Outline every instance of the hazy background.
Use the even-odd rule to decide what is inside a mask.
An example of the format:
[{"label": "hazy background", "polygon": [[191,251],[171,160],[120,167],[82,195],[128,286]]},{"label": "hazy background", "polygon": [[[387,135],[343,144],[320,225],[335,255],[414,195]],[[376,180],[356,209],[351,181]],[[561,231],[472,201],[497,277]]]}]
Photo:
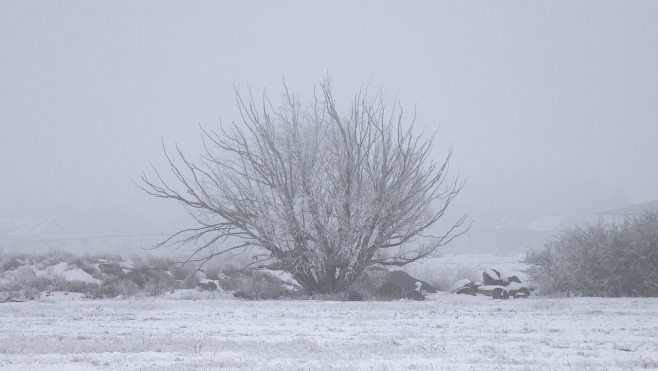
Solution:
[{"label": "hazy background", "polygon": [[566,215],[576,219],[629,204],[658,200],[658,2],[435,2],[163,2],[1,1],[0,6],[0,218],[41,217],[68,210],[113,210],[116,220],[127,214],[150,225],[168,229],[169,221],[181,217],[181,209],[143,194],[132,182],[150,170],[149,161],[163,170],[162,138],[169,147],[177,142],[190,156],[201,151],[199,124],[208,128],[237,118],[232,86],[251,87],[258,96],[265,88],[276,103],[281,92],[283,75],[290,89],[307,98],[328,72],[333,78],[337,100],[344,108],[363,82],[385,87],[391,100],[397,93],[409,113],[417,106],[418,126],[441,127],[435,157],[440,158],[452,143],[455,151],[450,172],[468,181],[453,211],[470,213],[474,222],[510,217],[530,220],[539,215]]}]

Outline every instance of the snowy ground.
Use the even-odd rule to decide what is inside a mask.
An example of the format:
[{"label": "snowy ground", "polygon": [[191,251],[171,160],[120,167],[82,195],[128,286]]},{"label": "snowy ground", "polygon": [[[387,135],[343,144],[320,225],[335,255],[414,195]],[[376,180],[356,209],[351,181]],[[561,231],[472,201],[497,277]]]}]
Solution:
[{"label": "snowy ground", "polygon": [[658,368],[658,299],[609,299],[597,298],[493,300],[487,297],[474,297],[442,293],[431,296],[427,302],[399,301],[395,302],[241,301],[225,298],[202,298],[193,292],[183,293],[167,298],[119,300],[84,300],[74,294],[49,296],[36,301],[0,304],[0,369],[5,370],[293,370],[633,370]]}]

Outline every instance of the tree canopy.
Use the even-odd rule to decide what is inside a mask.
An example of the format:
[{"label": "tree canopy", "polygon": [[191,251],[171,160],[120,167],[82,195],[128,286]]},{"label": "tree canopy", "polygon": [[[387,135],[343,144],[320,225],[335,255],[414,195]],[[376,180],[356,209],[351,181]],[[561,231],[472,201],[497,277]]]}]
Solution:
[{"label": "tree canopy", "polygon": [[321,95],[303,106],[297,96],[285,89],[283,104],[275,108],[265,94],[258,105],[250,94],[246,100],[236,88],[236,99],[242,121],[227,125],[221,124],[216,131],[202,129],[204,151],[197,161],[190,161],[176,145],[179,164],[164,150],[176,182],[165,182],[155,168],[156,182],[143,175],[141,188],[151,195],[180,202],[194,219],[196,226],[182,229],[156,246],[193,243],[197,246],[191,255],[204,261],[218,254],[245,251],[253,246],[267,252],[258,258],[275,260],[311,293],[345,292],[366,267],[374,264],[401,266],[422,259],[464,232],[465,214],[439,234],[432,234],[433,229],[464,185],[459,180],[447,181],[447,174],[452,148],[442,162],[432,160],[432,146],[436,132],[428,136],[414,136],[414,119],[406,126],[403,121],[403,111],[398,101],[389,109],[381,89],[370,95],[367,88],[357,93],[346,111],[339,110],[332,94],[331,80],[327,79],[320,85]]}]

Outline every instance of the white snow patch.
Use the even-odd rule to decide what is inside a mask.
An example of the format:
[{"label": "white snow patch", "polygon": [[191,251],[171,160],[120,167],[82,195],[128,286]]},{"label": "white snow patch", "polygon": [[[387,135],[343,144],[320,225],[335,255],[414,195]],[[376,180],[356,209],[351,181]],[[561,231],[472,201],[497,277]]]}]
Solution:
[{"label": "white snow patch", "polygon": [[527,286],[521,283],[515,282],[510,282],[505,288],[506,291],[514,290],[518,290],[517,291],[523,288],[527,288]]},{"label": "white snow patch", "polygon": [[47,268],[47,269],[50,274],[63,274],[68,268],[68,264],[65,262],[61,262],[49,268]]},{"label": "white snow patch", "polygon": [[299,285],[290,272],[284,271],[275,270],[261,269],[261,270],[257,271],[267,275],[268,275],[285,283],[291,285],[295,287],[299,287]]},{"label": "white snow patch", "polygon": [[96,279],[86,272],[81,269],[77,268],[78,269],[74,269],[65,271],[62,275],[66,281],[79,281],[88,283],[92,283],[100,285],[102,283],[100,280]]},{"label": "white snow patch", "polygon": [[502,278],[498,276],[498,274],[491,269],[488,269],[483,272],[483,273],[490,277],[493,280],[499,280]]},{"label": "white snow patch", "polygon": [[82,282],[98,284],[100,285],[103,282],[95,278],[83,270],[78,268],[70,269],[69,265],[65,262],[61,262],[45,269],[37,270],[35,273],[36,277],[43,278],[51,278],[54,276],[59,276],[63,277],[67,281],[78,281]]},{"label": "white snow patch", "polygon": [[40,270],[35,272],[35,275],[40,278],[49,277],[51,276],[50,272],[47,270]]}]

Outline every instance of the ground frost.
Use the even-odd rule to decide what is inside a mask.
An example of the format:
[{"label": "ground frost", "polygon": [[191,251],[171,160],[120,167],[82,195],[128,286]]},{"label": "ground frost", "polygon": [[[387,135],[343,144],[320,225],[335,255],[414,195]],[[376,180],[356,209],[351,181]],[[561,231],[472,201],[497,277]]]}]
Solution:
[{"label": "ground frost", "polygon": [[658,368],[658,299],[573,298],[569,299],[537,299],[494,301],[488,298],[438,294],[423,302],[355,302],[198,300],[151,299],[147,300],[83,300],[0,304],[0,370],[78,370],[101,369],[124,370],[446,370],[612,370]]}]

